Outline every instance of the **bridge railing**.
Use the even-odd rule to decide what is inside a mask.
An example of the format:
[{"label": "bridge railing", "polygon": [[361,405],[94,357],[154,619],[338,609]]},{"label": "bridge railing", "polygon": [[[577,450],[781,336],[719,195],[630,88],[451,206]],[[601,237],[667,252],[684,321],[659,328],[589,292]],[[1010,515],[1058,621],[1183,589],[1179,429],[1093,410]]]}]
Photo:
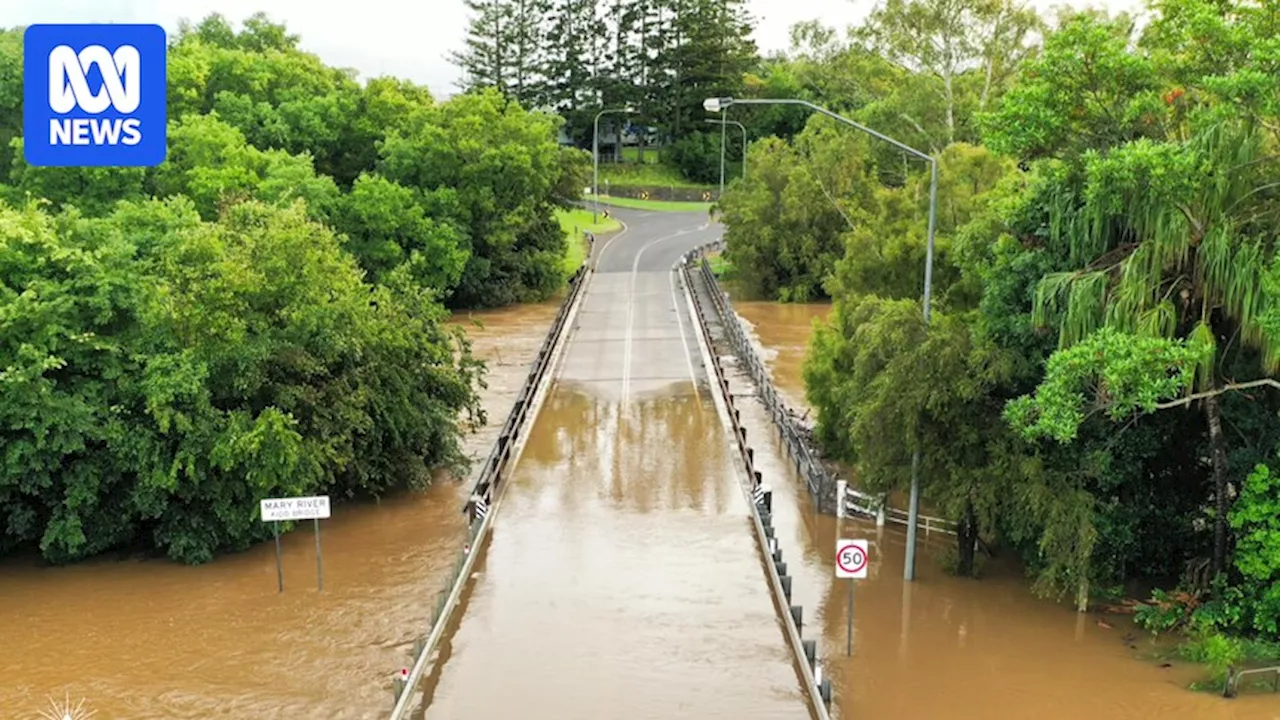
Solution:
[{"label": "bridge railing", "polygon": [[[707,320],[707,312],[722,312],[715,308],[706,309],[695,290],[689,265],[702,257],[699,250],[693,250],[681,257],[675,269],[680,275],[688,294],[699,343],[706,350],[710,365],[708,371],[718,412],[724,412],[746,474],[746,483],[752,515],[752,524],[762,552],[767,555],[766,570],[773,598],[782,617],[785,633],[799,666],[812,710],[817,714],[818,720],[829,720],[832,695],[830,680],[822,677],[822,667],[817,656],[817,641],[802,639],[803,607],[792,603],[792,582],[771,520],[772,493],[754,466],[754,451],[747,441],[747,430],[741,423],[741,411],[734,407],[734,397],[721,360],[715,351]],[[715,284],[707,284],[713,305],[718,292]]]},{"label": "bridge railing", "polygon": [[817,459],[794,419],[794,415],[775,388],[766,365],[760,360],[727,295],[716,280],[706,256],[707,252],[724,248],[723,241],[717,241],[695,250],[699,267],[710,293],[715,312],[744,369],[750,374],[758,389],[761,400],[770,413],[791,458],[802,476],[819,511],[834,514],[836,510],[836,482],[823,464]]},{"label": "bridge railing", "polygon": [[504,473],[518,457],[528,433],[522,433],[530,415],[536,411],[558,352],[562,338],[580,298],[589,273],[595,237],[587,233],[589,247],[583,263],[570,278],[569,290],[542,344],[498,437],[480,470],[469,498],[461,510],[470,517],[466,539],[453,564],[448,584],[436,599],[427,634],[415,641],[412,651],[412,665],[406,676],[394,678],[395,703],[391,716],[392,720],[400,720],[408,716],[417,696],[415,690],[444,631],[453,610],[457,606],[489,530],[505,485]]}]

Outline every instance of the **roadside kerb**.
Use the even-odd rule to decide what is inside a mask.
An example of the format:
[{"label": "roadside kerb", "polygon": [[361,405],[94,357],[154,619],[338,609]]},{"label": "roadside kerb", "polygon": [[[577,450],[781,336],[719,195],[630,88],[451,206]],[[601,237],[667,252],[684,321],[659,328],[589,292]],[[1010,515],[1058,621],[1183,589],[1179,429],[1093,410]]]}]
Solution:
[{"label": "roadside kerb", "polygon": [[428,636],[415,641],[412,653],[412,666],[406,678],[395,678],[395,704],[391,714],[391,720],[401,720],[411,710],[417,696],[414,690],[419,682],[434,650],[443,635],[452,611],[458,605],[484,541],[487,537],[505,489],[503,473],[517,461],[527,439],[526,420],[536,416],[549,387],[552,373],[564,345],[565,330],[571,327],[590,275],[595,236],[589,235],[590,246],[582,264],[570,279],[570,289],[547,333],[512,409],[477,478],[471,494],[462,511],[468,513],[470,520],[465,544],[454,563],[448,591],[441,593],[434,610]]},{"label": "roadside kerb", "polygon": [[[806,689],[810,708],[819,720],[829,720],[832,695],[830,680],[822,678],[822,667],[817,657],[817,642],[802,638],[803,610],[801,605],[792,603],[792,579],[787,570],[771,519],[772,495],[754,466],[754,449],[747,444],[747,429],[741,424],[741,412],[734,407],[733,395],[710,333],[703,305],[693,287],[689,263],[701,257],[701,249],[695,249],[682,256],[674,270],[680,273],[691,314],[697,327],[697,341],[712,384],[711,393],[722,420],[733,435],[746,477],[742,487],[751,509],[752,523],[762,555],[774,602],[801,673],[801,680]],[[712,284],[707,287],[712,298],[718,293],[717,285]]]}]

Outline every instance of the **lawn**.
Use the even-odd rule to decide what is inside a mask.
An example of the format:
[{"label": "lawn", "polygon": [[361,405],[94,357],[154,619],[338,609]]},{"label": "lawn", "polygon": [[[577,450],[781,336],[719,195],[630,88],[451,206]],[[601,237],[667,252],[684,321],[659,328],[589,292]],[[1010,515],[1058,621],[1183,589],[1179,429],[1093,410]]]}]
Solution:
[{"label": "lawn", "polygon": [[619,229],[621,223],[611,218],[601,218],[599,223],[593,221],[593,214],[590,210],[576,209],[558,209],[556,213],[557,219],[568,240],[564,264],[566,275],[571,274],[579,268],[585,259],[587,244],[582,233],[587,232],[599,234]]},{"label": "lawn", "polygon": [[[696,211],[707,212],[711,209],[711,203],[699,202],[687,202],[644,200],[600,195],[600,201],[602,205],[612,205],[618,207],[642,210],[673,212],[692,212]],[[586,200],[591,202],[591,196],[587,195]]]},{"label": "lawn", "polygon": [[[622,150],[622,158],[625,162],[634,163],[639,163],[639,147],[624,147]],[[658,164],[660,161],[660,151],[656,148],[651,147],[646,149],[644,158],[645,164]]]}]

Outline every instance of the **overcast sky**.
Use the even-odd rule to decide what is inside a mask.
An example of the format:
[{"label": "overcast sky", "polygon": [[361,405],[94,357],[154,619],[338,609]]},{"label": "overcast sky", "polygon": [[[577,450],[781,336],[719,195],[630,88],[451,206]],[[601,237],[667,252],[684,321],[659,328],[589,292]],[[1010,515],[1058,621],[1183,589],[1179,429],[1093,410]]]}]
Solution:
[{"label": "overcast sky", "polygon": [[[39,23],[104,22],[158,23],[173,32],[181,18],[197,20],[216,10],[235,23],[259,10],[286,24],[290,31],[301,36],[304,48],[319,55],[329,65],[357,68],[363,78],[391,74],[428,85],[439,98],[457,92],[458,71],[448,60],[449,51],[460,47],[468,16],[461,0],[363,0],[342,2],[319,0],[4,0],[4,22],[15,26]],[[861,20],[875,4],[873,0],[748,0],[757,21],[756,41],[764,52],[788,47],[788,27],[799,21],[817,19],[828,25],[843,26]],[[1139,0],[1088,0],[1091,5],[1130,10],[1141,7]],[[1042,9],[1063,3],[1059,0],[1032,0],[1032,4]]]}]

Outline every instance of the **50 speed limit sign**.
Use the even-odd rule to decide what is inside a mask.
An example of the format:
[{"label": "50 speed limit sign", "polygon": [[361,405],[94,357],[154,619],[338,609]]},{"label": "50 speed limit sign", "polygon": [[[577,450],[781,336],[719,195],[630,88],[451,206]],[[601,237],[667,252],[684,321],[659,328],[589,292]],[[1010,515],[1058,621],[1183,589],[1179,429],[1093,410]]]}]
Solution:
[{"label": "50 speed limit sign", "polygon": [[839,539],[836,545],[835,567],[837,578],[865,579],[868,575],[869,556],[868,551],[868,541],[864,539]]}]

